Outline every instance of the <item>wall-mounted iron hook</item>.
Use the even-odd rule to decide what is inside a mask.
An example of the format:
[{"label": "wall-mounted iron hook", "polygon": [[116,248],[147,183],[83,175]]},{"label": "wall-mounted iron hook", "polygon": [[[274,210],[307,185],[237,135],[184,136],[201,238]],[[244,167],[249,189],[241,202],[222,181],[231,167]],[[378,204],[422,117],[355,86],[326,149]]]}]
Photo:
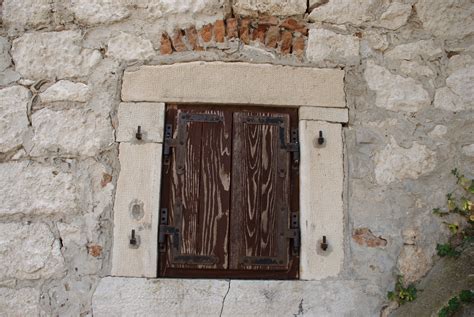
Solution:
[{"label": "wall-mounted iron hook", "polygon": [[326,236],[323,236],[323,238],[320,247],[321,245],[321,249],[324,251],[326,251],[328,247],[328,245],[327,241]]},{"label": "wall-mounted iron hook", "polygon": [[141,126],[138,126],[136,135],[136,139],[141,140],[142,138]]},{"label": "wall-mounted iron hook", "polygon": [[137,240],[135,234],[135,230],[133,229],[132,228],[130,240],[130,245],[135,246],[137,245]]},{"label": "wall-mounted iron hook", "polygon": [[321,130],[319,131],[318,144],[320,145],[324,144],[325,140],[324,136],[323,138],[323,133]]}]

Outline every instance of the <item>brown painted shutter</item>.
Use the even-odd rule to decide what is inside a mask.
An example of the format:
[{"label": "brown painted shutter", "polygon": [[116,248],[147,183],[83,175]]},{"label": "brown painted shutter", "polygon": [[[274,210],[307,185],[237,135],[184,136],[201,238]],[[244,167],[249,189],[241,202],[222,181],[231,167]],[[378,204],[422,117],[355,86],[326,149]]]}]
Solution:
[{"label": "brown painted shutter", "polygon": [[289,114],[235,112],[233,116],[232,192],[231,207],[231,238],[230,268],[244,270],[289,270],[289,242],[288,235],[290,211],[289,187],[290,175],[290,154],[284,146],[289,140]]},{"label": "brown painted shutter", "polygon": [[175,107],[168,107],[167,113],[168,133],[170,129],[170,118],[174,118],[172,122],[173,128],[173,149],[169,157],[169,162],[165,163],[164,168],[163,189],[165,193],[162,197],[162,223],[165,222],[166,226],[160,226],[161,234],[166,233],[170,238],[161,240],[167,243],[166,251],[159,256],[166,256],[165,264],[161,261],[160,269],[162,273],[166,268],[213,269],[228,269],[229,210],[230,205],[231,143],[232,116],[221,111],[182,109]]}]

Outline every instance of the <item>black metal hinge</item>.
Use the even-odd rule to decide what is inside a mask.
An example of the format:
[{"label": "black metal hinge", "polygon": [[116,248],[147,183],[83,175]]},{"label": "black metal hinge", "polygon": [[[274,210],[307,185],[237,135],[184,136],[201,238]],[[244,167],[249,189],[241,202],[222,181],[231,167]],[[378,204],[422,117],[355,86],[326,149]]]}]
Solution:
[{"label": "black metal hinge", "polygon": [[300,234],[299,217],[297,212],[292,212],[290,216],[291,220],[290,221],[290,228],[287,232],[287,238],[291,239],[293,242],[293,247],[292,252],[293,250],[293,255],[298,255],[299,253],[301,242],[300,238]]},{"label": "black metal hinge", "polygon": [[280,126],[279,132],[281,148],[287,150],[287,151],[292,153],[293,168],[298,168],[300,159],[300,147],[299,142],[298,129],[296,128],[291,129],[290,142],[291,143],[286,143],[285,140],[285,128]]}]

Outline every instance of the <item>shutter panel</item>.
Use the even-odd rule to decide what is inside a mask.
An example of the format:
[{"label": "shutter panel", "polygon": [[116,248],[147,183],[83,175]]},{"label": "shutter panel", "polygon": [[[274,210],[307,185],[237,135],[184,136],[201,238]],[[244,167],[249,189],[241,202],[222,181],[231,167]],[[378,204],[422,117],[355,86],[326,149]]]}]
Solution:
[{"label": "shutter panel", "polygon": [[226,269],[228,264],[229,213],[230,203],[231,143],[232,116],[221,111],[181,109],[174,107],[169,107],[167,111],[167,124],[173,118],[173,148],[168,162],[163,171],[168,177],[164,177],[162,210],[161,221],[168,224],[160,226],[161,234],[168,233],[170,239],[163,239],[167,244],[164,262],[160,260],[160,268],[162,275],[166,275],[166,268],[209,269]]},{"label": "shutter panel", "polygon": [[289,139],[289,114],[252,113],[236,112],[233,116],[233,152],[231,224],[231,245],[230,268],[244,270],[284,270],[289,269],[289,241],[287,236],[289,227],[290,205],[289,193],[290,167],[290,155],[286,148],[282,147],[281,137],[286,145]]}]

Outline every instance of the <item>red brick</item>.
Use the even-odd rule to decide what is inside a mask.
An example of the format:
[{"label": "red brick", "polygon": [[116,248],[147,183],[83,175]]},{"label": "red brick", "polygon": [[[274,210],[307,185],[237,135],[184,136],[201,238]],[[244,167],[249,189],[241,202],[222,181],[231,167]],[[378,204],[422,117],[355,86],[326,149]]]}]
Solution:
[{"label": "red brick", "polygon": [[172,40],[173,48],[178,52],[182,52],[187,50],[186,46],[183,41],[184,30],[176,30],[175,34],[173,36]]},{"label": "red brick", "polygon": [[260,17],[258,22],[260,26],[261,25],[274,26],[278,25],[279,21],[279,19],[273,16],[262,16],[264,17]]},{"label": "red brick", "polygon": [[383,247],[387,245],[387,240],[382,238],[383,237],[378,237],[373,234],[370,229],[366,228],[358,228],[353,231],[352,237],[356,243],[357,243],[362,246],[373,247]]},{"label": "red brick", "polygon": [[102,246],[93,244],[95,245],[88,245],[88,251],[91,256],[96,257],[100,256],[102,252],[103,249]]},{"label": "red brick", "polygon": [[224,42],[225,38],[225,27],[224,20],[217,20],[214,25],[214,37],[216,42],[220,43]]},{"label": "red brick", "polygon": [[307,27],[306,26],[303,22],[299,22],[293,18],[288,18],[281,23],[280,26],[288,30],[294,31],[307,35],[308,31]]},{"label": "red brick", "polygon": [[200,31],[201,39],[202,39],[204,43],[210,42],[212,39],[212,24],[206,24],[208,25],[204,25]]},{"label": "red brick", "polygon": [[186,29],[186,33],[187,39],[192,48],[196,51],[200,51],[204,49],[199,45],[198,38],[198,36],[196,28],[193,26],[192,26]]},{"label": "red brick", "polygon": [[263,25],[259,24],[256,29],[253,30],[252,35],[252,40],[256,41],[260,41],[261,43],[265,43],[265,36],[268,29],[268,25]]},{"label": "red brick", "polygon": [[248,19],[242,19],[240,22],[240,29],[239,27],[240,33],[240,38],[243,43],[248,44],[249,44],[250,40],[250,20]]},{"label": "red brick", "polygon": [[272,48],[276,48],[280,39],[280,28],[276,26],[271,26],[268,30],[266,35],[265,44],[267,47]]},{"label": "red brick", "polygon": [[291,53],[292,41],[292,33],[288,31],[283,31],[282,35],[281,36],[281,40],[280,49],[281,53],[285,55]]},{"label": "red brick", "polygon": [[167,33],[163,33],[161,37],[161,43],[160,50],[160,54],[165,55],[171,54],[173,51],[171,42],[170,38]]},{"label": "red brick", "polygon": [[305,45],[305,40],[303,36],[300,36],[296,38],[293,44],[292,52],[299,57],[301,57],[304,55]]},{"label": "red brick", "polygon": [[227,32],[226,34],[229,39],[232,38],[238,38],[238,20],[235,18],[230,18],[226,20]]}]

